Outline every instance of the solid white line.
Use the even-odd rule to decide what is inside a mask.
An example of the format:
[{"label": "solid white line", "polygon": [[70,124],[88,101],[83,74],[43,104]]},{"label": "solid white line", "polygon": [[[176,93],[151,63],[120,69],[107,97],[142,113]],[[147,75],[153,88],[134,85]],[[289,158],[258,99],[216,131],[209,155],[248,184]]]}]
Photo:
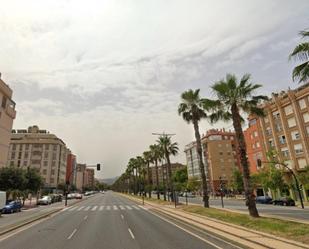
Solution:
[{"label": "solid white line", "polygon": [[79,211],[83,209],[84,207],[85,206],[82,206],[76,210]]},{"label": "solid white line", "polygon": [[135,239],[134,235],[129,227],[128,230],[133,240],[134,239]]},{"label": "solid white line", "polygon": [[121,218],[124,219],[124,217],[121,213]]},{"label": "solid white line", "polygon": [[77,229],[74,229],[70,236],[66,239],[70,240],[72,238],[77,231]]},{"label": "solid white line", "polygon": [[92,209],[92,211],[95,211],[96,210],[98,206],[94,206]]},{"label": "solid white line", "polygon": [[[221,249],[225,249],[221,247],[220,247],[213,243],[203,238],[198,235],[197,235],[194,233],[176,224],[158,215],[151,212],[151,214],[152,214],[158,217],[166,222],[167,222],[182,230],[195,237],[205,242],[206,243],[211,245],[215,247],[216,248]],[[215,238],[217,238],[216,236]]]},{"label": "solid white line", "polygon": [[102,211],[104,208],[104,206],[100,206],[99,211]]},{"label": "solid white line", "polygon": [[87,214],[84,218],[85,221],[88,217]]}]

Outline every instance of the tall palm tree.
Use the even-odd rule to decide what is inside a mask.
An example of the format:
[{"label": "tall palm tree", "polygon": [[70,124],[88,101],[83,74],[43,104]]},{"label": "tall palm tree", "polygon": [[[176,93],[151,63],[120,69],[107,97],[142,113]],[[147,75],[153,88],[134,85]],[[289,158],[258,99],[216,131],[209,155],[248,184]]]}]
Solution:
[{"label": "tall palm tree", "polygon": [[143,151],[143,156],[145,161],[147,165],[147,181],[148,195],[150,199],[151,197],[152,183],[150,169],[150,164],[152,161],[151,152],[149,151],[145,151],[144,153]]},{"label": "tall palm tree", "polygon": [[199,89],[194,90],[190,89],[181,94],[181,101],[182,101],[179,105],[178,110],[178,114],[181,115],[184,120],[189,123],[192,123],[194,127],[196,141],[198,158],[199,158],[199,165],[202,182],[203,192],[203,197],[204,207],[209,207],[209,199],[207,186],[207,182],[203,160],[201,140],[199,130],[199,123],[202,119],[207,117],[207,116],[203,107],[203,100],[199,94]]},{"label": "tall palm tree", "polygon": [[146,165],[146,163],[143,157],[141,156],[137,156],[136,158],[137,168],[139,180],[138,179],[139,185],[138,183],[139,189],[139,193],[144,195],[145,185]]},{"label": "tall palm tree", "polygon": [[257,210],[252,186],[251,187],[249,165],[247,157],[246,147],[242,125],[243,119],[240,113],[242,112],[259,116],[264,116],[264,112],[262,108],[259,108],[258,104],[263,100],[267,100],[267,97],[262,95],[253,96],[255,90],[261,87],[262,85],[250,83],[250,76],[248,73],[242,77],[239,83],[235,75],[227,74],[225,79],[218,81],[211,87],[216,97],[216,100],[204,100],[204,105],[205,109],[212,112],[209,116],[208,116],[212,123],[216,122],[219,120],[228,121],[232,120],[238,144],[238,152],[240,156],[243,174],[243,179],[247,205],[249,210],[249,214],[253,217],[258,217],[259,215]]},{"label": "tall palm tree", "polygon": [[133,191],[134,195],[136,195],[138,191],[137,178],[137,163],[136,158],[130,158],[127,168],[129,172],[133,175],[133,186],[134,184]]},{"label": "tall palm tree", "polygon": [[168,187],[172,194],[172,202],[174,199],[174,192],[172,178],[172,172],[171,168],[170,155],[177,155],[179,150],[178,145],[175,141],[174,144],[171,140],[171,137],[167,135],[161,135],[157,141],[159,145],[160,146],[167,163],[168,179]]},{"label": "tall palm tree", "polygon": [[159,181],[158,166],[158,162],[161,156],[160,147],[159,145],[155,144],[151,145],[149,147],[151,154],[152,160],[155,164],[156,180],[157,199],[160,199],[159,185]]},{"label": "tall palm tree", "polygon": [[[297,45],[292,52],[289,57],[289,59],[293,59],[301,61],[302,63],[294,68],[292,75],[293,81],[297,80],[300,82],[308,83],[307,82],[305,82],[309,80],[309,41],[305,42],[303,42]],[[305,38],[309,39],[309,32],[308,30],[306,31],[301,31],[299,34],[303,37],[301,38]]]}]

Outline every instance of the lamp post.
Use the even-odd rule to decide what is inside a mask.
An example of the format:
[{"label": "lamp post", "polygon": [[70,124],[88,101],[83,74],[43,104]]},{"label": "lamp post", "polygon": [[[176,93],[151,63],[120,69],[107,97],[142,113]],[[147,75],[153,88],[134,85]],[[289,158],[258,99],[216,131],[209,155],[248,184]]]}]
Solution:
[{"label": "lamp post", "polygon": [[301,192],[298,181],[296,176],[292,170],[292,169],[289,168],[286,164],[278,162],[262,162],[261,159],[257,159],[257,163],[258,167],[261,167],[262,165],[262,163],[269,163],[278,164],[286,168],[291,173],[294,178],[296,186],[299,196],[301,204],[302,209],[304,209],[304,206],[302,197]]},{"label": "lamp post", "polygon": [[220,190],[221,202],[222,208],[224,208],[223,195],[223,183],[221,175],[219,178],[220,184]]}]

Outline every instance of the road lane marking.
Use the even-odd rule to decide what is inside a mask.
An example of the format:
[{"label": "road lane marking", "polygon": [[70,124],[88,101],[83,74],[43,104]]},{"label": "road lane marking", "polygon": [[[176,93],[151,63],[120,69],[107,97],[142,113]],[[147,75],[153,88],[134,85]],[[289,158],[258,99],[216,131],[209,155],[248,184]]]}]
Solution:
[{"label": "road lane marking", "polygon": [[124,219],[124,217],[121,213],[121,218]]},{"label": "road lane marking", "polygon": [[118,208],[115,204],[113,207],[114,210],[118,210]]},{"label": "road lane marking", "polygon": [[78,208],[78,206],[74,207],[68,210],[71,211],[72,211]]},{"label": "road lane marking", "polygon": [[136,206],[133,205],[132,207],[137,210],[140,210],[140,208]]},{"label": "road lane marking", "polygon": [[85,206],[82,206],[76,210],[79,211],[83,209],[84,207]]},{"label": "road lane marking", "polygon": [[88,211],[91,207],[92,206],[89,206],[85,208],[84,211]]},{"label": "road lane marking", "polygon": [[98,206],[94,206],[92,209],[92,211],[95,211],[96,210]]},{"label": "road lane marking", "polygon": [[87,214],[84,218],[85,221],[88,217]]},{"label": "road lane marking", "polygon": [[112,207],[108,206],[107,205],[106,210],[110,210],[111,208]]},{"label": "road lane marking", "polygon": [[129,227],[128,230],[133,240],[134,239],[135,239],[134,235]]},{"label": "road lane marking", "polygon": [[121,205],[118,207],[122,210],[125,210],[125,208]]},{"label": "road lane marking", "polygon": [[138,205],[141,209],[145,210],[149,210],[144,206],[140,205]]},{"label": "road lane marking", "polygon": [[77,231],[77,229],[74,229],[70,236],[66,239],[70,240],[72,238]]},{"label": "road lane marking", "polygon": [[99,211],[102,211],[104,208],[104,206],[100,206]]},{"label": "road lane marking", "polygon": [[132,210],[132,208],[130,206],[126,205],[126,207],[128,210]]}]

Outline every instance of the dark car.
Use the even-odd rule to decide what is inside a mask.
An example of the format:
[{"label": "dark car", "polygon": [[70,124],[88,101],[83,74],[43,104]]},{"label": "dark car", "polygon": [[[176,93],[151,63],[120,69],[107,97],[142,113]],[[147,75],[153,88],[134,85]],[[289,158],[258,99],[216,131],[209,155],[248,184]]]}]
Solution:
[{"label": "dark car", "polygon": [[22,205],[20,201],[12,201],[10,202],[2,208],[2,213],[9,213],[20,212],[22,207]]},{"label": "dark car", "polygon": [[295,202],[292,198],[288,197],[283,197],[281,198],[280,198],[276,200],[273,201],[274,206],[275,205],[288,206],[295,206]]},{"label": "dark car", "polygon": [[263,204],[272,204],[273,202],[272,198],[268,196],[260,196],[256,197],[256,203]]}]

